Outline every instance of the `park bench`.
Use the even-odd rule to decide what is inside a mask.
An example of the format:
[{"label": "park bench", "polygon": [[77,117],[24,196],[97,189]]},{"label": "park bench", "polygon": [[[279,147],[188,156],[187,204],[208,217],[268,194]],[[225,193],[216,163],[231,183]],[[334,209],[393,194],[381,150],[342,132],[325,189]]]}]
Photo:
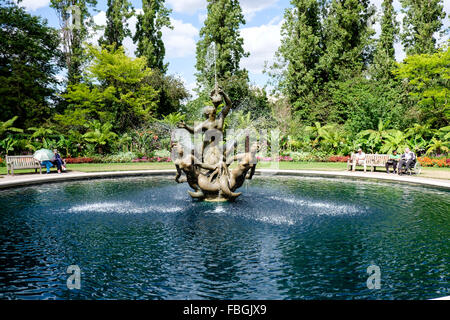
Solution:
[{"label": "park bench", "polygon": [[[367,167],[371,167],[372,172],[376,171],[376,167],[382,167],[384,168],[389,158],[389,155],[383,154],[366,154],[365,157],[365,165],[364,170],[365,172]],[[353,160],[355,155],[353,152],[347,162],[347,166],[348,170],[353,170]],[[357,166],[364,166],[364,164],[360,164],[356,163]]]},{"label": "park bench", "polygon": [[13,176],[14,174],[14,170],[23,169],[35,169],[36,174],[38,168],[40,172],[40,174],[42,174],[42,170],[41,163],[30,155],[28,156],[6,156],[7,172],[8,176],[10,173],[10,171]]},{"label": "park bench", "polygon": [[[366,167],[372,167],[371,168],[372,172],[376,171],[376,167],[381,167],[385,168],[386,163],[389,159],[389,155],[383,154],[366,154]],[[413,167],[408,170],[409,173],[419,175],[421,172],[421,166],[419,162],[420,161],[416,161]],[[350,158],[347,160],[348,170],[352,170],[354,153],[352,153]],[[358,166],[365,166],[362,164],[355,164]],[[365,169],[364,171],[366,171],[366,168]]]}]

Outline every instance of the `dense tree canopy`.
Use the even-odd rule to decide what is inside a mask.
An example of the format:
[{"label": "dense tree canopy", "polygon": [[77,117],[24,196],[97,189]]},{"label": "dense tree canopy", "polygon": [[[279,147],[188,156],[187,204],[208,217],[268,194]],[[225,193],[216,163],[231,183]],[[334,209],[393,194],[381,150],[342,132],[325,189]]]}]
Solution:
[{"label": "dense tree canopy", "polygon": [[0,121],[5,121],[18,115],[15,125],[21,127],[26,127],[36,125],[51,114],[51,104],[55,94],[57,81],[55,77],[59,69],[57,61],[60,57],[59,44],[57,31],[47,26],[47,23],[40,18],[26,13],[24,9],[14,6],[1,6],[0,11],[0,103],[1,108]]},{"label": "dense tree canopy", "polygon": [[417,99],[419,105],[420,111],[418,120],[423,123],[426,123],[438,128],[449,125],[450,113],[450,54],[449,45],[432,54],[425,54],[408,56],[399,67],[395,72],[399,78],[407,80],[411,88],[410,95]]},{"label": "dense tree canopy", "polygon": [[68,101],[69,105],[64,114],[55,116],[56,120],[63,126],[69,128],[80,129],[87,121],[96,120],[114,123],[114,129],[120,132],[124,132],[129,128],[137,127],[157,115],[155,111],[157,107],[157,91],[148,83],[153,72],[147,66],[146,58],[137,58],[133,59],[125,55],[123,48],[101,48],[89,47],[89,52],[93,59],[83,76],[81,82],[68,87],[68,92],[62,96]]}]

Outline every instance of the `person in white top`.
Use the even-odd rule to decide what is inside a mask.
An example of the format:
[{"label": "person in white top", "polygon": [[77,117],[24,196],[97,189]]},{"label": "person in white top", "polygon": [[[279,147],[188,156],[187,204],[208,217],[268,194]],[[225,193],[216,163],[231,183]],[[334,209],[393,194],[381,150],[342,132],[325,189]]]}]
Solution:
[{"label": "person in white top", "polygon": [[364,171],[366,171],[366,156],[364,152],[363,152],[361,148],[359,148],[357,153],[354,155],[353,160],[352,171],[356,171],[355,170],[356,165],[363,165],[364,167]]},{"label": "person in white top", "polygon": [[[401,175],[403,167],[405,168],[405,173],[410,169],[414,167],[416,160],[416,155],[407,147],[406,149],[405,147],[405,152],[401,157],[401,159],[398,165],[398,174]],[[410,172],[409,172],[410,174],[412,173]]]}]

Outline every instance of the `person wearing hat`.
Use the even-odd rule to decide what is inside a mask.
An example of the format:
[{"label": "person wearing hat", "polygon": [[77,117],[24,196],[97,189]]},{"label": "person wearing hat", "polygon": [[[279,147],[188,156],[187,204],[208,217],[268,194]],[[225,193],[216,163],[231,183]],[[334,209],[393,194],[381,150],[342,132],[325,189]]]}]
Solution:
[{"label": "person wearing hat", "polygon": [[364,152],[363,152],[361,148],[359,148],[357,153],[355,154],[353,158],[353,162],[352,171],[356,171],[355,170],[356,165],[363,165],[364,167],[364,171],[366,171],[366,156]]}]

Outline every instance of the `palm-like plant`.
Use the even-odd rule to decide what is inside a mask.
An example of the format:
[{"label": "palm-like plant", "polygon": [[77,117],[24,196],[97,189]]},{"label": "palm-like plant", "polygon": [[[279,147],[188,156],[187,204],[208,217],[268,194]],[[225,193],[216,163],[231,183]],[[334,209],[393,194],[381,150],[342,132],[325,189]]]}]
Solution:
[{"label": "palm-like plant", "polygon": [[132,137],[127,133],[124,134],[118,138],[117,143],[118,146],[122,146],[122,151],[124,152],[128,152],[129,150],[129,145],[132,141]]},{"label": "palm-like plant", "polygon": [[23,132],[23,130],[12,126],[15,121],[17,120],[18,116],[16,116],[4,122],[1,122],[0,120],[0,137],[1,137],[7,132]]},{"label": "palm-like plant", "polygon": [[26,130],[33,131],[33,133],[30,138],[33,139],[37,139],[37,141],[40,141],[42,145],[46,145],[48,144],[46,140],[52,135],[53,135],[53,130],[48,128],[40,127],[39,128],[35,127],[31,127]]},{"label": "palm-like plant", "polygon": [[324,145],[332,150],[328,150],[338,154],[342,153],[342,150],[345,146],[346,140],[345,136],[346,136],[345,132],[339,129],[337,125],[331,124],[320,128],[319,132],[319,136],[321,139],[320,143]]},{"label": "palm-like plant", "polygon": [[386,138],[392,130],[387,129],[389,125],[390,121],[383,122],[383,121],[384,120],[380,119],[377,126],[377,129],[370,129],[362,131],[359,134],[360,137],[367,137],[368,142],[370,149],[371,147],[371,152],[375,152],[374,151],[380,144],[382,144],[384,138]]},{"label": "palm-like plant", "polygon": [[8,155],[8,151],[9,152],[14,150],[14,145],[18,144],[17,143],[17,140],[15,140],[10,136],[8,136],[8,137],[0,141],[0,145],[5,152],[6,155]]},{"label": "palm-like plant", "polygon": [[86,141],[94,144],[98,149],[99,154],[102,154],[103,150],[102,151],[102,146],[106,145],[108,141],[113,139],[118,135],[111,131],[112,127],[112,124],[107,122],[107,123],[102,124],[98,121],[94,121],[89,124],[90,130],[82,136]]},{"label": "palm-like plant", "polygon": [[64,136],[65,135],[60,135],[59,138],[58,142],[56,144],[57,147],[60,148],[64,149],[65,153],[66,156],[70,157],[70,152],[69,150],[72,145],[72,141]]},{"label": "palm-like plant", "polygon": [[321,132],[323,129],[320,123],[315,121],[314,126],[306,126],[305,128],[305,132],[309,134],[314,139],[312,142],[312,144],[313,148],[317,146],[320,139]]},{"label": "palm-like plant", "polygon": [[444,152],[448,152],[450,151],[449,146],[450,145],[448,141],[443,141],[436,139],[438,138],[433,137],[431,140],[429,145],[428,146],[426,154],[429,155],[433,153],[438,154]]},{"label": "palm-like plant", "polygon": [[399,152],[403,152],[406,147],[410,147],[407,141],[407,135],[401,131],[399,130],[390,130],[390,131],[386,136],[383,144],[380,150],[381,152],[386,153],[392,153],[395,149]]},{"label": "palm-like plant", "polygon": [[450,126],[440,128],[437,132],[438,137],[439,135],[440,140],[446,141],[450,141]]},{"label": "palm-like plant", "polygon": [[174,112],[164,116],[163,114],[163,118],[162,120],[158,120],[159,122],[167,125],[171,128],[175,128],[179,122],[184,121],[186,116],[187,115],[184,115],[179,112]]}]

